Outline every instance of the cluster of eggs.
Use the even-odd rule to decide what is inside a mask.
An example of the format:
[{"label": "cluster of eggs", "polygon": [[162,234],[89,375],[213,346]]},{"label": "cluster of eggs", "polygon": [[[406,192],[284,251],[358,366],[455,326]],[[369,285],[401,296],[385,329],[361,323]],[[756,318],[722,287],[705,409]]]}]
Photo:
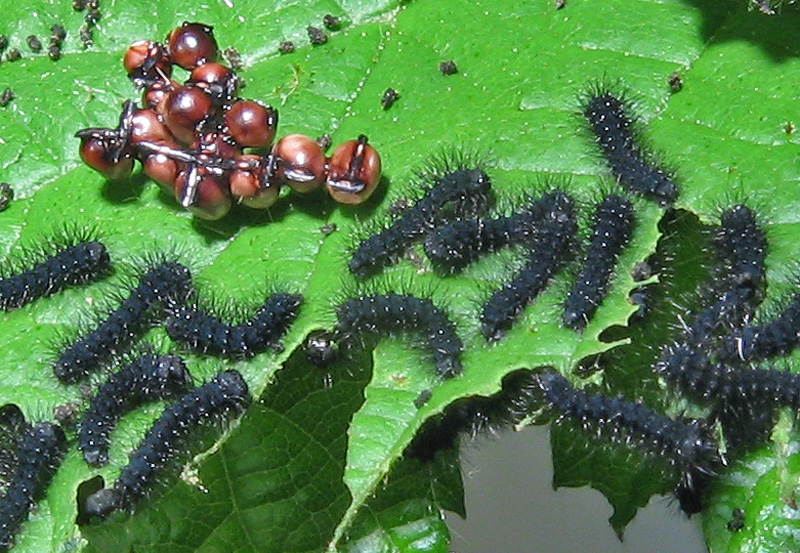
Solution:
[{"label": "cluster of eggs", "polygon": [[[85,163],[111,180],[124,179],[131,173],[135,159],[140,161],[146,174],[197,216],[206,219],[219,219],[228,213],[234,201],[259,209],[266,209],[277,201],[281,187],[285,185],[300,193],[307,193],[325,186],[332,198],[340,203],[359,204],[371,195],[381,179],[381,157],[364,135],[340,144],[329,158],[314,138],[300,134],[290,134],[274,142],[278,120],[278,111],[262,102],[238,98],[241,80],[232,69],[218,62],[218,47],[210,26],[186,22],[170,33],[164,44],[148,40],[136,41],[125,54],[124,65],[129,77],[143,92],[143,108],[130,101],[126,102],[117,128],[87,128],[75,133],[81,139],[80,154]],[[188,71],[190,77],[182,85],[171,78],[174,64]]]}]

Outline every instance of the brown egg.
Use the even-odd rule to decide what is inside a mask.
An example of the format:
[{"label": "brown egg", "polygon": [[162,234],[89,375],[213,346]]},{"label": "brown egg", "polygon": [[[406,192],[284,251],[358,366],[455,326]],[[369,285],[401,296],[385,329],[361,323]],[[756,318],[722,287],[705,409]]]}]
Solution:
[{"label": "brown egg", "polygon": [[101,138],[88,136],[84,137],[82,135],[79,153],[81,158],[88,166],[104,175],[108,180],[120,180],[129,176],[133,167],[133,160],[129,155],[121,156],[118,161],[114,161],[109,148],[109,144]]},{"label": "brown egg", "polygon": [[199,89],[179,86],[169,93],[166,101],[164,119],[167,126],[175,137],[185,144],[191,143],[195,135],[196,128],[199,123],[209,116],[212,110],[212,103],[210,98]]},{"label": "brown egg", "polygon": [[238,143],[245,147],[267,147],[273,143],[278,122],[278,112],[270,106],[266,106],[254,101],[242,100],[233,104],[225,114],[224,119],[230,134]]},{"label": "brown egg", "polygon": [[376,189],[381,177],[381,159],[376,149],[368,144],[367,136],[361,135],[358,140],[348,141],[340,145],[334,152],[329,161],[329,173],[326,185],[331,196],[336,202],[353,205],[357,205],[367,200]]},{"label": "brown egg", "polygon": [[190,70],[207,62],[213,62],[217,61],[218,47],[213,34],[213,28],[199,23],[184,22],[181,27],[174,29],[168,37],[168,51],[170,59],[175,63],[185,69]]},{"label": "brown egg", "polygon": [[217,220],[226,215],[230,209],[232,204],[231,199],[224,186],[213,176],[206,174],[195,166],[178,173],[175,186],[175,197],[181,204],[198,217],[208,220]]},{"label": "brown egg", "polygon": [[267,159],[257,155],[245,154],[237,158],[236,167],[230,176],[230,190],[232,195],[240,200],[243,204],[256,209],[265,209],[271,207],[277,201],[281,185],[271,182]]},{"label": "brown egg", "polygon": [[297,192],[305,193],[310,192],[320,187],[327,177],[327,161],[323,151],[313,138],[300,134],[292,134],[280,139],[273,149],[273,153],[276,158],[276,175],[281,183],[285,183]]}]

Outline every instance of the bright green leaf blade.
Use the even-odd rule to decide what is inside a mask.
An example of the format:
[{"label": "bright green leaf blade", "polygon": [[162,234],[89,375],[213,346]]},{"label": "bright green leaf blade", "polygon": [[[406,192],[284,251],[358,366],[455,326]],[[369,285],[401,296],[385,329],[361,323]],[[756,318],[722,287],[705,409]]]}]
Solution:
[{"label": "bright green leaf blade", "polygon": [[[779,262],[797,257],[794,198],[796,135],[785,134],[781,101],[790,97],[796,54],[785,37],[793,36],[798,17],[768,18],[717,2],[609,2],[602,5],[574,0],[564,9],[505,1],[462,4],[419,2],[397,9],[397,4],[356,2],[266,6],[255,1],[199,7],[183,2],[105,2],[95,48],[83,53],[76,34],[83,15],[72,12],[69,3],[10,5],[1,28],[23,52],[26,34],[46,35],[50,22],[63,22],[70,32],[63,59],[56,64],[42,56],[0,65],[0,82],[11,82],[19,98],[0,111],[0,180],[13,180],[19,199],[0,218],[0,251],[5,255],[27,240],[37,240],[63,219],[99,226],[116,260],[129,260],[139,251],[176,242],[192,262],[203,292],[242,299],[262,296],[266,274],[293,285],[307,296],[306,308],[285,342],[286,353],[237,364],[257,393],[266,388],[267,399],[292,390],[299,397],[313,389],[272,376],[309,330],[331,326],[333,305],[345,276],[346,250],[356,226],[371,210],[348,210],[314,199],[283,200],[270,214],[241,212],[220,223],[195,223],[142,178],[120,187],[108,185],[78,162],[73,132],[80,127],[114,124],[122,99],[135,96],[118,62],[132,39],[160,37],[183,19],[212,22],[222,46],[235,45],[245,58],[246,96],[269,100],[281,109],[281,132],[333,133],[335,144],[366,130],[382,154],[391,189],[374,212],[377,219],[396,198],[406,195],[411,169],[446,144],[466,144],[491,153],[496,188],[502,196],[520,192],[540,173],[579,175],[569,190],[588,202],[603,170],[574,112],[576,95],[591,78],[620,79],[638,97],[640,116],[651,123],[646,136],[678,167],[684,191],[680,205],[712,221],[714,204],[729,202],[731,186],[771,208],[771,282],[785,281],[788,270]],[[559,306],[567,280],[565,276],[532,307],[500,347],[486,348],[473,323],[486,284],[499,285],[510,273],[493,259],[434,289],[433,298],[448,305],[468,338],[464,377],[438,386],[428,361],[403,343],[382,345],[375,353],[375,373],[365,392],[356,384],[350,392],[365,404],[353,417],[347,450],[338,450],[338,468],[320,476],[320,496],[335,507],[324,524],[302,539],[298,550],[341,536],[362,505],[383,480],[423,422],[458,398],[497,392],[502,377],[517,368],[552,364],[566,372],[581,358],[611,347],[597,339],[604,328],[624,323],[634,308],[627,304],[631,267],[655,249],[660,210],[650,205],[639,210],[642,223],[621,264],[612,295],[582,338],[559,328]],[[70,291],[1,318],[0,342],[8,366],[24,369],[5,372],[0,403],[17,402],[31,419],[50,418],[53,405],[80,398],[78,390],[55,385],[50,376],[47,344],[58,331],[73,328],[87,297],[102,301],[110,285]],[[130,522],[139,544],[207,534],[210,544],[221,543],[237,522],[198,502],[189,516],[179,504],[188,487],[178,483],[152,509],[144,508]],[[76,535],[74,494],[78,484],[92,475],[73,451],[56,477],[56,485],[20,540],[18,551],[52,549]],[[218,475],[226,448],[242,448],[257,432],[250,421],[266,415],[255,407],[200,469],[222,506],[232,501],[218,481],[237,489],[255,470],[247,465],[230,481]],[[278,43],[288,38],[307,45],[304,28],[328,12],[346,14],[346,27],[322,48],[303,47],[289,57],[274,54]],[[112,479],[161,406],[152,406],[123,423],[112,466],[99,472]],[[407,283],[416,292],[436,285],[440,280],[404,264],[389,271],[392,281]],[[446,537],[426,511],[436,502],[418,490],[409,499],[440,548]],[[408,521],[386,509],[376,527],[384,537]],[[606,488],[618,508],[630,514],[640,500],[618,498],[629,483]],[[683,71],[685,90],[668,99],[666,79],[675,68]],[[378,99],[389,85],[402,92],[394,108],[383,112]],[[639,393],[629,379],[608,374],[611,390]],[[437,73],[438,62],[455,59],[461,72],[448,78]],[[413,400],[423,389],[436,386],[433,397],[423,409],[413,408]],[[191,359],[197,376],[211,376],[220,366]],[[206,518],[221,536],[194,531],[193,523]],[[299,455],[288,462],[306,476],[314,469]],[[167,505],[178,523],[175,530],[158,518]],[[324,240],[318,227],[334,221],[340,230]],[[353,495],[349,508],[342,502],[342,477]],[[115,525],[108,525],[104,538],[115,544]],[[341,436],[341,419],[324,434]],[[297,449],[302,435],[287,439]],[[328,400],[308,400],[317,408]]]}]

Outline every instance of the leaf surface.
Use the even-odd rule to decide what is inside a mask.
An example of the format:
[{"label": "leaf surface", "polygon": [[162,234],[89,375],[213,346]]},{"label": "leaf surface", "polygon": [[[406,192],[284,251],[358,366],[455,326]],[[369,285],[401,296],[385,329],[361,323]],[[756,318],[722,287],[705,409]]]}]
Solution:
[{"label": "leaf surface", "polygon": [[[349,551],[446,551],[447,535],[438,510],[463,508],[457,468],[444,457],[431,466],[400,458],[422,424],[460,398],[497,393],[504,377],[516,369],[550,366],[573,372],[580,361],[633,340],[653,355],[668,338],[679,311],[662,315],[653,332],[619,331],[610,342],[600,340],[602,331],[625,324],[635,309],[628,301],[633,266],[657,250],[663,209],[637,200],[638,230],[621,260],[610,296],[582,336],[560,327],[560,308],[570,276],[563,273],[498,346],[485,345],[476,318],[491,289],[505,283],[519,259],[512,252],[483,260],[457,278],[436,277],[424,256],[419,266],[405,260],[387,271],[377,288],[399,288],[431,297],[451,313],[466,344],[463,377],[443,383],[436,379],[429,357],[406,335],[383,343],[371,354],[346,360],[324,372],[306,365],[299,349],[308,333],[334,324],[334,305],[358,287],[345,268],[353,242],[388,219],[387,210],[396,200],[420,195],[414,170],[445,149],[473,150],[487,159],[496,195],[507,206],[554,175],[580,200],[583,228],[608,176],[577,113],[579,95],[593,81],[609,82],[632,94],[648,141],[677,172],[682,193],[677,207],[714,224],[718,208],[743,198],[759,208],[770,234],[770,302],[786,293],[798,251],[797,140],[791,108],[798,72],[795,11],[771,19],[744,9],[738,2],[613,0],[600,4],[574,0],[559,11],[548,1],[410,2],[364,1],[288,3],[241,0],[198,4],[184,1],[104,2],[94,46],[84,51],[77,34],[83,17],[65,2],[34,1],[6,6],[0,29],[24,55],[23,61],[0,63],[0,88],[11,86],[18,98],[0,111],[0,180],[13,183],[17,199],[0,216],[0,257],[13,258],[25,244],[42,242],[63,224],[98,228],[118,268],[107,282],[68,291],[0,317],[0,349],[4,352],[0,404],[16,403],[30,420],[50,419],[55,405],[83,401],[79,388],[58,385],[50,371],[57,335],[74,336],[131,272],[125,266],[146,251],[176,251],[191,267],[202,295],[258,305],[269,283],[304,294],[304,310],[284,341],[285,350],[230,365],[242,371],[258,400],[215,446],[130,515],[121,514],[102,524],[76,527],[78,486],[98,474],[111,483],[162,406],[154,404],[126,418],[115,434],[110,467],[88,470],[73,448],[46,496],[18,539],[16,551],[60,551],[67,543],[92,550],[315,551],[334,546]],[[196,222],[140,174],[123,183],[108,183],[79,162],[74,131],[89,126],[115,126],[123,99],[138,97],[122,71],[120,59],[132,40],[161,38],[185,19],[212,24],[221,47],[236,46],[244,59],[245,97],[267,100],[280,110],[280,133],[331,134],[335,145],[365,132],[382,155],[388,187],[362,208],[341,208],[322,195],[285,197],[269,213],[237,208],[220,223]],[[764,552],[797,545],[792,513],[776,487],[774,463],[783,458],[792,475],[793,449],[771,444],[726,469],[706,520],[708,540],[714,551],[751,551],[752,543],[765,543]],[[557,485],[594,485],[613,501],[615,527],[621,530],[651,493],[667,490],[660,469],[586,440],[583,434],[561,428],[553,434]],[[602,374],[607,390],[677,411],[653,377],[649,360],[619,354],[617,367]],[[56,21],[68,29],[62,60],[30,54],[23,41],[29,33],[45,38]],[[343,17],[344,24],[324,46],[310,47],[305,29],[328,12]],[[708,261],[703,235],[680,223],[673,232],[692,242],[687,265]],[[733,534],[725,527],[733,508],[743,504],[760,506],[746,509],[747,534]],[[680,303],[697,281],[677,276],[662,304]],[[189,356],[192,373],[202,381],[223,368],[221,363]],[[680,71],[685,88],[672,96],[666,79]],[[401,98],[387,111],[379,100],[390,86]],[[280,56],[276,47],[286,39],[297,42],[297,52]],[[437,66],[454,59],[459,73],[444,77]],[[149,338],[162,348],[170,344],[157,328]],[[430,388],[431,399],[417,410],[413,400]],[[338,230],[326,237],[319,228],[332,222]]]}]

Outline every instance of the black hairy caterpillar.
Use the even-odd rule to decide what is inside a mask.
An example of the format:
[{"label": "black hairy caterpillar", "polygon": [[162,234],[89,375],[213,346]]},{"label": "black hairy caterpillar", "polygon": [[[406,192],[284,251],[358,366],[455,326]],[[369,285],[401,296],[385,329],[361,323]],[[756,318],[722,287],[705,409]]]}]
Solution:
[{"label": "black hairy caterpillar", "polygon": [[749,301],[752,297],[751,290],[745,287],[736,287],[719,295],[717,299],[699,313],[689,325],[684,325],[686,343],[698,346],[705,344],[717,334],[720,329],[733,328],[741,325],[751,312]]},{"label": "black hairy caterpillar", "polygon": [[744,327],[723,338],[716,352],[719,360],[725,363],[733,363],[745,361],[757,361],[788,354],[800,344],[800,297],[794,299],[780,315],[771,321],[761,325]]},{"label": "black hairy caterpillar", "polygon": [[744,404],[748,402],[765,403],[772,408],[780,406],[800,408],[800,374],[775,369],[755,368],[738,368],[713,361],[707,353],[682,345],[668,350],[668,354],[656,365],[656,372],[682,393],[704,404]]},{"label": "black hairy caterpillar", "polygon": [[495,218],[459,219],[437,228],[425,241],[425,251],[428,257],[435,266],[451,273],[457,273],[487,253],[497,251],[508,246],[522,243],[535,235],[538,225],[555,206],[563,202],[564,192],[556,190],[541,198],[526,202],[526,207],[521,211],[508,216]]},{"label": "black hairy caterpillar", "polygon": [[347,299],[336,310],[338,320],[334,334],[336,342],[343,348],[351,347],[358,336],[369,334],[385,335],[393,332],[412,331],[419,332],[424,336],[433,355],[438,374],[444,378],[449,378],[460,374],[462,368],[460,358],[463,348],[463,344],[447,314],[429,299],[389,293]]},{"label": "black hairy caterpillar", "polygon": [[238,324],[226,323],[198,308],[181,305],[168,308],[168,315],[165,321],[166,330],[172,339],[192,350],[228,358],[248,358],[270,347],[280,348],[278,341],[295,319],[303,300],[302,296],[283,293],[277,293],[270,296],[252,317]]},{"label": "black hairy caterpillar", "polygon": [[65,440],[64,433],[59,425],[48,422],[40,422],[27,429],[21,439],[18,450],[19,461],[10,485],[6,493],[0,500],[0,552],[5,552],[13,546],[14,537],[38,499],[42,496],[62,458]]},{"label": "black hairy caterpillar", "polygon": [[37,299],[52,295],[68,287],[97,280],[110,272],[110,258],[106,248],[100,241],[80,241],[80,242],[62,247],[54,255],[46,257],[32,267],[17,274],[5,276],[0,280],[0,310],[6,311],[23,306]]},{"label": "black hairy caterpillar", "polygon": [[0,498],[4,494],[11,482],[15,468],[17,464],[18,449],[21,438],[27,426],[24,416],[19,407],[14,404],[7,404],[0,407]]},{"label": "black hairy caterpillar", "polygon": [[751,316],[754,307],[761,301],[766,281],[765,264],[767,249],[767,243],[765,233],[756,222],[754,212],[743,205],[737,205],[721,214],[721,222],[714,239],[714,249],[721,264],[713,287],[718,298],[697,315],[686,329],[686,340],[694,344],[702,344],[715,335],[719,329],[728,329],[740,326]]},{"label": "black hairy caterpillar", "polygon": [[396,262],[410,245],[428,233],[443,221],[455,217],[464,217],[474,215],[485,207],[489,199],[491,188],[491,180],[481,168],[470,169],[462,166],[447,170],[442,176],[436,178],[435,183],[415,204],[407,209],[385,229],[363,240],[353,254],[348,266],[351,273],[360,278],[365,278],[376,274],[386,266]]},{"label": "black hairy caterpillar", "polygon": [[664,169],[658,166],[648,158],[637,144],[636,135],[632,120],[630,106],[623,100],[616,97],[607,89],[600,88],[590,93],[586,101],[583,113],[588,120],[597,142],[602,149],[612,173],[617,181],[630,192],[652,199],[665,206],[674,202],[679,193],[671,175]]},{"label": "black hairy caterpillar", "polygon": [[724,212],[721,216],[721,224],[714,241],[717,256],[723,261],[728,279],[733,285],[747,288],[752,290],[753,294],[759,293],[764,286],[766,277],[765,272],[765,263],[768,246],[766,236],[762,228],[757,223],[755,213],[748,207],[740,204]]},{"label": "black hairy caterpillar", "polygon": [[189,269],[177,262],[167,260],[151,268],[140,275],[138,284],[114,311],[93,330],[65,348],[54,366],[54,373],[59,380],[65,383],[73,383],[79,381],[113,357],[127,351],[133,343],[146,329],[150,322],[148,316],[150,309],[158,304],[166,305],[183,302],[192,290],[192,281]]},{"label": "black hairy caterpillar", "polygon": [[191,376],[182,359],[174,355],[158,356],[149,354],[141,356],[111,376],[98,390],[91,400],[90,406],[81,423],[78,433],[78,445],[87,463],[93,466],[102,466],[108,463],[109,434],[124,413],[145,402],[179,396],[192,388]]},{"label": "black hairy caterpillar", "polygon": [[570,243],[577,229],[574,211],[574,201],[566,193],[558,196],[558,202],[542,221],[531,245],[526,265],[515,275],[511,281],[495,292],[484,306],[481,315],[482,332],[485,338],[490,341],[500,340],[526,306],[547,287],[551,279],[561,268],[570,256]]},{"label": "black hairy caterpillar", "polygon": [[597,208],[594,218],[595,223],[589,248],[576,283],[568,292],[563,319],[565,326],[581,331],[593,316],[606,294],[616,261],[632,234],[635,218],[633,206],[628,198],[617,195],[609,195]]},{"label": "black hairy caterpillar", "polygon": [[227,370],[220,373],[212,380],[188,393],[177,402],[166,409],[130,457],[129,463],[125,466],[113,487],[100,490],[87,498],[86,510],[89,515],[102,517],[118,509],[132,509],[136,502],[146,494],[156,475],[176,453],[192,429],[207,418],[240,412],[250,400],[248,387],[241,374],[234,370]]},{"label": "black hairy caterpillar", "polygon": [[[737,330],[730,335],[719,337],[721,333],[741,327],[750,317],[755,306],[761,300],[766,283],[765,266],[767,243],[764,231],[758,226],[753,211],[741,204],[723,212],[714,240],[714,248],[720,264],[715,273],[714,284],[709,286],[715,293],[714,299],[684,329],[684,338],[665,349],[655,367],[655,371],[678,392],[713,408],[713,416],[720,421],[730,446],[735,449],[762,440],[772,427],[774,406],[792,404],[796,378],[789,373],[762,368],[735,370],[730,365],[744,355],[745,343],[752,335],[753,327]],[[786,386],[786,390],[778,392],[776,386]],[[771,345],[769,338],[761,344]]]},{"label": "black hairy caterpillar", "polygon": [[545,399],[565,418],[576,420],[585,428],[594,427],[605,433],[609,432],[613,440],[619,435],[635,440],[642,449],[654,455],[665,457],[678,471],[681,476],[675,493],[682,509],[689,515],[701,511],[705,488],[723,462],[711,428],[701,420],[674,420],[656,412],[640,403],[634,403],[600,394],[590,395],[583,391],[576,389],[561,375],[553,372],[545,372],[538,377]]},{"label": "black hairy caterpillar", "polygon": [[800,408],[800,374],[769,368],[740,368],[714,361],[707,352],[683,343],[668,349],[656,365],[655,370],[669,385],[683,395],[701,404],[712,406],[712,416],[720,422],[730,449],[738,449],[762,442],[767,439],[775,422],[775,414],[778,407]]}]

